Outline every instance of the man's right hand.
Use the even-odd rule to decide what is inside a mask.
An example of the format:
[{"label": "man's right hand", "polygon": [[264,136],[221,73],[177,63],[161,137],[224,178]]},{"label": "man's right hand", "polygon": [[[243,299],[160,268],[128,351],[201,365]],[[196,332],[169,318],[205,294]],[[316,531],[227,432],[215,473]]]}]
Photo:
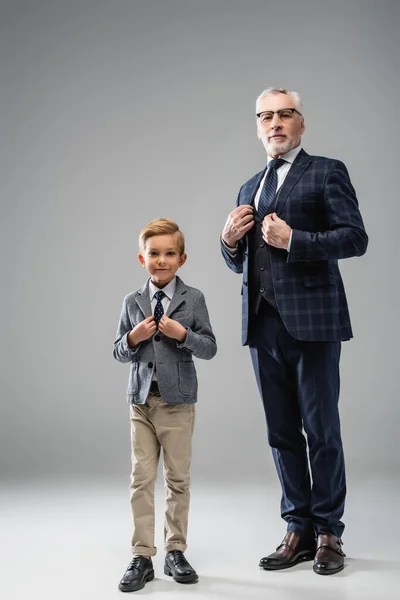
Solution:
[{"label": "man's right hand", "polygon": [[153,316],[148,317],[136,325],[129,333],[127,337],[129,347],[133,348],[141,342],[146,340],[153,336],[157,329],[156,323]]},{"label": "man's right hand", "polygon": [[251,228],[254,224],[253,207],[249,205],[240,205],[230,213],[222,232],[222,239],[228,246],[233,248],[236,247],[237,243]]}]

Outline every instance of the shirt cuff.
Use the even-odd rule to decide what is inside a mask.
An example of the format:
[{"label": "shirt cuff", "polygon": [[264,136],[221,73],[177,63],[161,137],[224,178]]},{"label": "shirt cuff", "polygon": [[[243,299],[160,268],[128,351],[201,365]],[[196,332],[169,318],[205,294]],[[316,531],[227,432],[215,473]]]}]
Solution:
[{"label": "shirt cuff", "polygon": [[234,257],[236,256],[238,252],[237,245],[233,248],[228,246],[221,237],[221,242],[224,248],[228,254],[229,256]]},{"label": "shirt cuff", "polygon": [[290,236],[287,248],[287,252],[290,253],[290,251],[292,239],[293,230],[291,228]]}]

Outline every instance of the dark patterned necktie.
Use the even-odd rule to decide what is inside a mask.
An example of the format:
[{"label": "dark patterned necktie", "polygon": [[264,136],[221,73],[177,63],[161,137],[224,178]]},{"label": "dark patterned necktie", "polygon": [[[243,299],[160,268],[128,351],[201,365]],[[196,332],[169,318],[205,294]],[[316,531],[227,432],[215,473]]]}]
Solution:
[{"label": "dark patterned necktie", "polygon": [[270,161],[264,183],[259,200],[258,208],[257,211],[262,220],[268,212],[271,205],[275,197],[278,182],[277,169],[288,161],[281,159],[274,159]]},{"label": "dark patterned necktie", "polygon": [[155,306],[154,313],[154,318],[157,325],[158,327],[159,322],[161,319],[164,313],[163,305],[162,304],[162,300],[165,296],[164,292],[160,290],[155,293],[155,297],[157,301]]}]

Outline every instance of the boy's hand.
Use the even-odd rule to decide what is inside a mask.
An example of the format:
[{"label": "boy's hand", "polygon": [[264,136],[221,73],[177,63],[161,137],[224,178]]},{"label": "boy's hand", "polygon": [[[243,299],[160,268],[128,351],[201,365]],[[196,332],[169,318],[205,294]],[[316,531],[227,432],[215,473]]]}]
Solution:
[{"label": "boy's hand", "polygon": [[148,339],[154,335],[157,329],[155,321],[153,316],[148,317],[136,325],[133,330],[129,333],[127,338],[129,346],[132,348],[139,344],[139,343]]},{"label": "boy's hand", "polygon": [[178,322],[168,317],[164,314],[161,319],[159,323],[159,330],[165,335],[170,338],[178,340],[179,342],[183,342],[186,338],[187,334],[187,330]]}]

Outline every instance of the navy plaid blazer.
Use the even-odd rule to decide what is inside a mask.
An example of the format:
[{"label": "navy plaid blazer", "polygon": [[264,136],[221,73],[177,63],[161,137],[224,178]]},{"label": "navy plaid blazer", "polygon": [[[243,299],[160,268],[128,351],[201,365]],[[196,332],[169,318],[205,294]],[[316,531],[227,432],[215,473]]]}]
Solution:
[{"label": "navy plaid blazer", "polygon": [[[287,330],[295,339],[307,341],[335,341],[349,339],[353,336],[345,292],[338,265],[339,259],[362,255],[366,252],[368,241],[355,192],[345,166],[341,161],[317,156],[312,156],[301,150],[293,163],[277,195],[274,211],[293,229],[290,252],[271,247],[271,273],[278,311]],[[226,263],[233,272],[243,274],[242,297],[242,343],[247,345],[249,317],[248,288],[249,264],[247,235],[239,241],[236,255],[232,258],[221,243],[222,253]],[[255,195],[266,169],[244,183],[239,192],[237,205],[253,204]]]}]

